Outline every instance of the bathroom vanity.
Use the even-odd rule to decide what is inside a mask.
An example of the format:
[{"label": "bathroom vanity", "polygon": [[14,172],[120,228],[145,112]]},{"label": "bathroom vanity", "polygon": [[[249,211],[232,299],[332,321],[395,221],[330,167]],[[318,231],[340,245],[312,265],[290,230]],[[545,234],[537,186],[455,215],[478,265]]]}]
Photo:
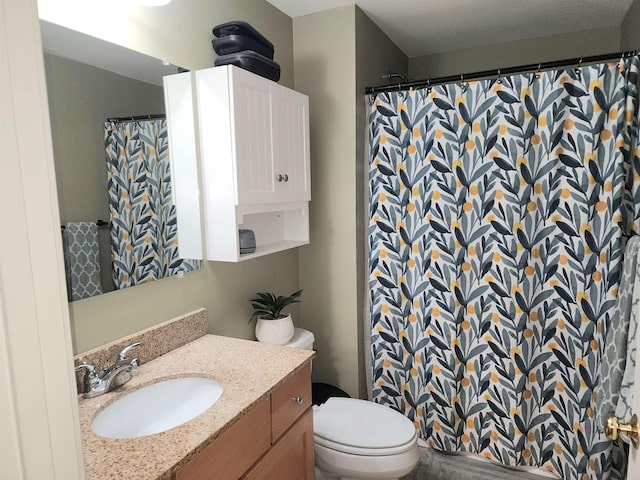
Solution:
[{"label": "bathroom vanity", "polygon": [[[132,380],[112,392],[90,399],[79,399],[79,405],[87,479],[95,480],[111,478],[180,480],[205,479],[283,479],[310,480],[314,478],[313,430],[311,400],[310,361],[315,352],[213,335],[205,335],[144,364],[134,372]],[[201,415],[175,428],[152,435],[128,439],[108,439],[95,434],[91,427],[92,419],[107,406],[127,394],[162,379],[199,376],[212,378],[224,386],[221,398]]]}]

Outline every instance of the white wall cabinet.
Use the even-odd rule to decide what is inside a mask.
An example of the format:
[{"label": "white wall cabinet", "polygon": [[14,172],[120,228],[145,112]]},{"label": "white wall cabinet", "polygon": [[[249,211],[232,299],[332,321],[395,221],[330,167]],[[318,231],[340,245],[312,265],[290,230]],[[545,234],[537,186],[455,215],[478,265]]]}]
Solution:
[{"label": "white wall cabinet", "polygon": [[[237,262],[309,243],[308,203],[310,199],[309,121],[308,97],[257,75],[233,66],[223,66],[181,75],[190,75],[195,96],[197,133],[198,131],[205,221],[206,255],[207,260]],[[256,253],[239,255],[238,231],[243,228],[254,230],[256,238]]]}]

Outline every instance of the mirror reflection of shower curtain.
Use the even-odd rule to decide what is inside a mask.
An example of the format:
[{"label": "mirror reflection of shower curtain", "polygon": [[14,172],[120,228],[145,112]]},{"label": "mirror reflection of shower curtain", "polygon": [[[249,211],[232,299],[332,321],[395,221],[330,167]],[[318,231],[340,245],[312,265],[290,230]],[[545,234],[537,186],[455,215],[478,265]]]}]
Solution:
[{"label": "mirror reflection of shower curtain", "polygon": [[107,164],[109,204],[111,227],[111,242],[114,288],[118,289],[143,283],[199,268],[200,261],[180,259],[178,252],[176,209],[172,199],[172,189],[166,119],[154,119],[141,121],[105,122],[105,151]]}]

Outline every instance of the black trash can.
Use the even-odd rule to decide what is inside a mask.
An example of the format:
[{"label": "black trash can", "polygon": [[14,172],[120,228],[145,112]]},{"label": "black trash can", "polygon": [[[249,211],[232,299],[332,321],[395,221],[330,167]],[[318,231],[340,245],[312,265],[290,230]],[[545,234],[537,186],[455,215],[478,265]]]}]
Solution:
[{"label": "black trash can", "polygon": [[320,405],[324,403],[331,397],[342,397],[351,398],[349,394],[337,387],[329,384],[323,383],[312,383],[312,405]]}]

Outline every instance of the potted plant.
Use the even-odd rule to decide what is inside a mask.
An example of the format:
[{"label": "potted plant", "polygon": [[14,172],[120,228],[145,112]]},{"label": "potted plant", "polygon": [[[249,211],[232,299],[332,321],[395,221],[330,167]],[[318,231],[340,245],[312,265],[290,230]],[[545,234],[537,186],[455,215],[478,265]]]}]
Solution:
[{"label": "potted plant", "polygon": [[272,293],[257,293],[258,297],[250,300],[252,306],[254,311],[249,321],[256,319],[255,335],[258,341],[271,344],[282,345],[286,344],[294,336],[294,326],[290,314],[282,312],[284,308],[294,303],[299,303],[302,289],[287,296],[277,296]]}]

